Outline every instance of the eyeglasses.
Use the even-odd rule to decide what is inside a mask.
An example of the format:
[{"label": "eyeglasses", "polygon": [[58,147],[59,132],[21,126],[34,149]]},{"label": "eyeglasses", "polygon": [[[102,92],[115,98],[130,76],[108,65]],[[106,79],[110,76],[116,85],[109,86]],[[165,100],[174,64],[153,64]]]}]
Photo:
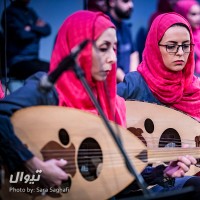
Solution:
[{"label": "eyeglasses", "polygon": [[193,51],[194,44],[181,44],[183,45],[172,44],[168,45],[158,44],[159,46],[163,46],[165,47],[167,52],[170,53],[172,53],[173,54],[178,52],[179,51],[179,47],[182,47],[182,51],[185,53],[189,53]]}]

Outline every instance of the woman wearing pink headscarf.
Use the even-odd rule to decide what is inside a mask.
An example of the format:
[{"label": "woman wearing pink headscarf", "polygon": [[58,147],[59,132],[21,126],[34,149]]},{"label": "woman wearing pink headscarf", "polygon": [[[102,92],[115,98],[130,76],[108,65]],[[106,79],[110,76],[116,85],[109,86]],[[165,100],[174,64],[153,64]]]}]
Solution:
[{"label": "woman wearing pink headscarf", "polygon": [[[125,108],[125,103],[123,98],[116,95],[116,43],[117,43],[115,27],[108,17],[101,12],[82,11],[78,11],[67,18],[64,22],[59,30],[51,59],[51,71],[55,69],[64,58],[70,54],[73,48],[81,43],[86,39],[90,41],[79,54],[77,58],[77,63],[83,70],[86,79],[92,91],[100,105],[106,117],[120,125],[126,127]],[[42,170],[41,177],[50,185],[60,185],[62,180],[65,180],[69,177],[63,169],[68,161],[61,159],[50,159],[46,161],[41,160],[30,152],[16,136],[14,132],[10,117],[16,111],[26,107],[41,105],[56,105],[75,108],[89,112],[96,115],[100,115],[85,90],[81,82],[76,76],[73,70],[68,70],[61,75],[55,87],[47,93],[43,93],[38,90],[38,86],[42,76],[47,74],[41,72],[34,75],[28,79],[23,87],[0,100],[0,156],[5,164],[11,172],[17,171],[25,165],[29,171],[34,173],[37,168]]]},{"label": "woman wearing pink headscarf", "polygon": [[[191,27],[187,20],[177,13],[166,13],[158,16],[154,21],[147,36],[145,48],[143,52],[143,59],[138,67],[137,72],[130,73],[125,77],[124,82],[118,85],[118,94],[126,99],[134,99],[143,101],[154,102],[160,104],[164,104],[168,106],[182,111],[199,121],[200,121],[200,81],[194,74],[195,61],[194,58],[193,46],[194,42]],[[180,33],[186,31],[184,36]]]},{"label": "woman wearing pink headscarf", "polygon": [[[194,68],[193,37],[191,27],[187,20],[177,13],[165,13],[156,17],[152,24],[147,36],[145,47],[143,54],[143,59],[138,67],[136,72],[131,72],[126,75],[123,82],[119,83],[117,87],[117,93],[122,97],[127,100],[127,99],[143,101],[160,104],[164,104],[170,107],[175,108],[184,112],[199,121],[200,121],[200,80],[194,76]],[[176,179],[175,187],[169,187],[168,190],[180,189],[191,184],[199,189],[200,181],[199,177],[189,177],[187,176],[180,179]],[[165,190],[162,186],[156,186],[151,189],[155,192],[160,192]],[[189,199],[195,199],[195,200],[200,198],[199,194],[197,194]]]},{"label": "woman wearing pink headscarf", "polygon": [[195,49],[195,74],[200,77],[200,5],[198,1],[194,0],[187,0],[189,1],[183,0],[178,0],[176,4],[175,3],[174,11],[180,14],[188,20],[191,26],[194,39]]},{"label": "woman wearing pink headscarf", "polygon": [[[115,65],[116,55],[105,55],[111,52],[110,51],[112,43],[109,40],[109,45],[107,44],[101,45],[98,49],[99,61],[95,64],[94,63],[94,57],[91,56],[94,50],[91,41],[80,54],[77,61],[85,73],[86,79],[90,86],[95,96],[98,100],[106,116],[111,120],[116,122],[121,125],[125,126],[125,113],[124,111],[125,107],[124,100],[120,97],[116,95],[116,63]],[[112,27],[115,31],[114,26],[107,16],[100,12],[95,13],[90,11],[79,11],[66,20],[60,28],[52,55],[50,65],[50,71],[54,70],[62,60],[66,56],[70,53],[72,48],[86,39],[91,39],[89,40],[94,41],[107,29]],[[55,85],[59,95],[59,105],[62,106],[72,107],[88,111],[95,114],[99,114],[97,110],[90,99],[82,84],[73,71],[66,71],[59,79]],[[91,73],[93,65],[98,65],[101,63],[102,67],[99,72]],[[95,77],[95,73],[103,76],[104,78]],[[79,29],[74,24],[78,25]]]}]

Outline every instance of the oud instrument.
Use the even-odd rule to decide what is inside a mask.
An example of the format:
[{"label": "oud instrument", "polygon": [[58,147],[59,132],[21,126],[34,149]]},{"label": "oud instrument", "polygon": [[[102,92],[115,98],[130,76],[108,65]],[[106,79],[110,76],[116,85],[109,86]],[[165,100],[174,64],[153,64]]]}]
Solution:
[{"label": "oud instrument", "polygon": [[[128,171],[119,150],[102,121],[100,117],[87,112],[75,109],[55,106],[37,106],[23,109],[18,111],[12,116],[11,120],[16,134],[30,150],[38,157],[43,160],[56,159],[66,159],[68,162],[64,169],[69,175],[69,179],[61,185],[61,188],[57,191],[50,188],[46,188],[41,185],[30,183],[21,179],[23,183],[18,186],[15,180],[10,183],[10,179],[11,175],[7,174],[7,179],[1,190],[3,199],[11,199],[15,200],[22,199],[51,200],[55,199],[62,200],[66,199],[75,200],[80,199],[84,200],[103,199],[107,199],[118,193],[129,185],[135,179]],[[167,161],[176,160],[177,156],[189,154],[198,157],[200,154],[200,148],[194,148],[185,149],[181,148],[147,148],[141,140],[124,128],[121,127],[112,122],[110,122],[113,129],[119,134],[128,156],[138,172],[139,173],[150,163],[161,161]],[[11,188],[21,188],[19,187],[35,189],[32,193],[26,189],[24,192],[16,192],[8,190]],[[139,124],[135,123],[134,127],[139,128]],[[21,178],[22,173],[18,176]]]}]

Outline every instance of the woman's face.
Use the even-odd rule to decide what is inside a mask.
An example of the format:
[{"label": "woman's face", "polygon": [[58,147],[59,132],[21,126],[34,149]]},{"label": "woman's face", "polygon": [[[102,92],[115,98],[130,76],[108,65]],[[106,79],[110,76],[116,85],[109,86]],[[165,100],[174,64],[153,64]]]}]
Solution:
[{"label": "woman's face", "polygon": [[116,48],[117,39],[116,36],[116,32],[114,28],[109,28],[105,30],[96,41],[95,44],[92,49],[92,66],[91,70],[92,78],[97,81],[104,81],[112,68],[112,64],[116,62],[116,52],[115,54]]},{"label": "woman's face", "polygon": [[[167,69],[168,69],[175,72],[183,70],[186,64],[188,59],[189,53],[185,53],[189,51],[190,51],[190,44],[191,44],[189,31],[184,27],[182,26],[173,26],[168,29],[163,36],[162,40],[160,41],[159,45],[168,45],[166,46],[159,46],[163,61]],[[176,45],[183,45],[182,47],[180,46],[178,49],[178,51],[174,53],[169,53],[169,52],[177,50],[177,46]],[[184,49],[186,52],[183,51],[183,47]]]},{"label": "woman's face", "polygon": [[191,26],[191,27],[196,29],[200,27],[200,5],[196,4],[194,5],[190,8],[188,15],[187,13],[187,16],[188,20]]}]

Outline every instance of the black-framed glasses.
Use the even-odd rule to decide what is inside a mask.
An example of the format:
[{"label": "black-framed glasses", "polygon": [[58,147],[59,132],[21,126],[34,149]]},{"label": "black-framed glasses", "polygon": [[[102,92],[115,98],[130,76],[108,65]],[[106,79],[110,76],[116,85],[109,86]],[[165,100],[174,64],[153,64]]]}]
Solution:
[{"label": "black-framed glasses", "polygon": [[181,46],[184,53],[189,53],[193,51],[194,45],[195,44],[184,44],[180,45],[176,44],[167,44],[169,45],[158,44],[159,46],[163,46],[165,47],[167,52],[169,53],[173,53],[173,54],[178,52],[178,51]]}]

